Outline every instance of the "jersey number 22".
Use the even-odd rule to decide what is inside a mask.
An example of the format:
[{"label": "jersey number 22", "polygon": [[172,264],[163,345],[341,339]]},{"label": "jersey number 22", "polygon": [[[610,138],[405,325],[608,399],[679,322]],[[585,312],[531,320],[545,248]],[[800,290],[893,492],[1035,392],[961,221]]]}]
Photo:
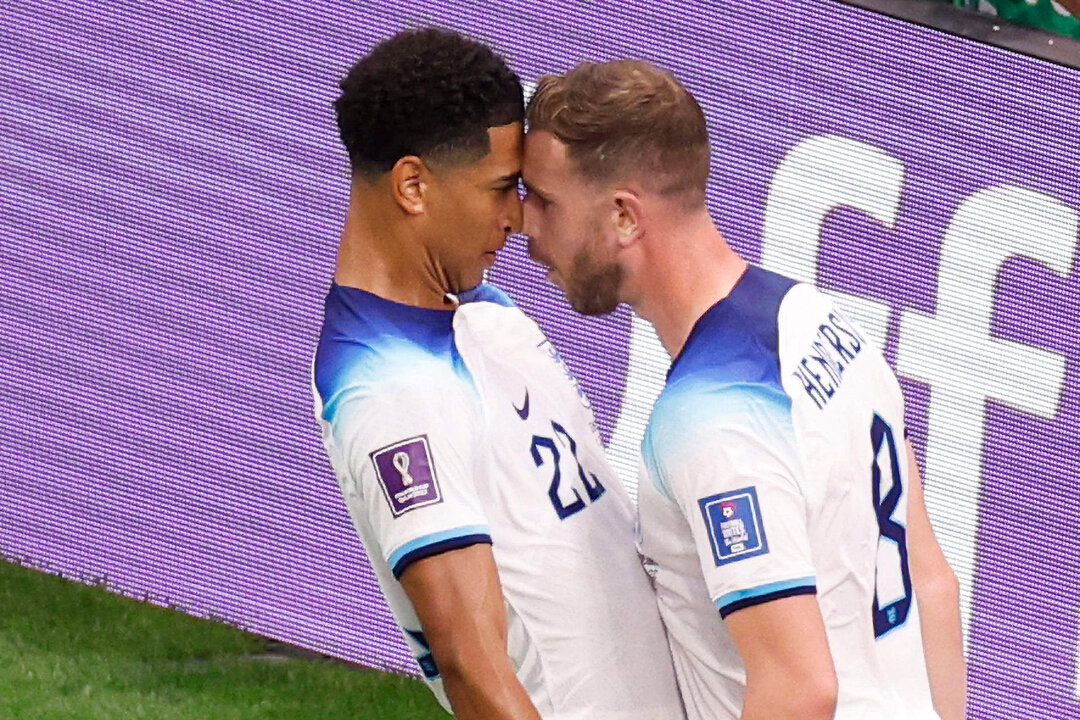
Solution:
[{"label": "jersey number 22", "polygon": [[606,490],[595,475],[586,471],[577,456],[577,443],[559,423],[552,421],[553,437],[534,435],[532,439],[531,450],[532,457],[537,467],[542,467],[545,463],[541,450],[547,451],[552,461],[553,475],[548,494],[558,517],[562,520],[586,508],[586,501],[576,488],[570,487],[573,500],[565,501],[565,493],[560,492],[563,481],[560,465],[560,446],[569,450],[577,467],[577,476],[589,502],[597,501]]}]

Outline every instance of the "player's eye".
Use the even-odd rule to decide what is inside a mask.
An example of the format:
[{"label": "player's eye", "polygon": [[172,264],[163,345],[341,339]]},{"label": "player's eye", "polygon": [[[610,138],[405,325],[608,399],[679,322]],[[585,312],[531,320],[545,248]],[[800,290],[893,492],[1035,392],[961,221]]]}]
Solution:
[{"label": "player's eye", "polygon": [[519,190],[519,195],[523,202],[537,203],[542,210],[547,208],[550,204],[550,200],[536,191],[521,183]]},{"label": "player's eye", "polygon": [[505,195],[518,190],[520,182],[520,174],[516,174],[508,176],[502,177],[495,181],[490,186],[490,191],[501,195]]}]

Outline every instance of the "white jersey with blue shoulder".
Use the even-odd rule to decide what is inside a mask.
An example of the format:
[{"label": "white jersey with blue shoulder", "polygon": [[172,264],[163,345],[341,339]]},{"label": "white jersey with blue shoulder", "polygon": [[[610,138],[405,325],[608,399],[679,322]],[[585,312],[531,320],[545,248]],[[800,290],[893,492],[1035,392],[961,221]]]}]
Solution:
[{"label": "white jersey with blue shoulder", "polygon": [[900,386],[879,349],[817,289],[751,265],[728,295],[700,317],[672,365],[643,440],[643,473],[639,488],[639,547],[652,574],[689,720],[737,719],[741,715],[746,679],[742,660],[721,618],[748,606],[798,594],[817,594],[838,678],[837,720],[938,720],[932,705],[918,617],[907,560],[906,534],[908,469],[905,446],[904,406]]},{"label": "white jersey with blue shoulder", "polygon": [[388,604],[437,699],[450,710],[439,673],[416,614],[398,579],[412,562],[455,548],[490,542],[499,574],[508,616],[508,652],[518,676],[544,720],[667,720],[684,717],[658,609],[635,548],[632,504],[607,464],[590,407],[554,348],[539,329],[502,292],[486,284],[461,295],[454,310],[424,309],[392,302],[362,290],[334,285],[327,296],[323,328],[313,368],[315,413],[353,524],[364,546]]}]

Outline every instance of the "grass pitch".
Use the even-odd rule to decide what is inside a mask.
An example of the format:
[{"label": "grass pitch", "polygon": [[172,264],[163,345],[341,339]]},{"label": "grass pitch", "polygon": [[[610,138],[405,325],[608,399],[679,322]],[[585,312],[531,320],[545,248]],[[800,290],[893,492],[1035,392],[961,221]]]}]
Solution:
[{"label": "grass pitch", "polygon": [[451,720],[420,681],[356,668],[329,661],[267,654],[269,642],[233,628],[156,607],[5,562],[0,562],[0,717],[21,720],[299,720]]}]

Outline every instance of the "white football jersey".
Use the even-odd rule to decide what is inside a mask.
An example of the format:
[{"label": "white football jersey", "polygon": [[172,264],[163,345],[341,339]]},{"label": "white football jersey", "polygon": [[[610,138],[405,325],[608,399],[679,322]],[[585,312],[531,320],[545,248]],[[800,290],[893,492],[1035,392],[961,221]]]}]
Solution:
[{"label": "white football jersey", "polygon": [[644,470],[639,489],[640,549],[652,574],[689,719],[712,720],[741,717],[746,674],[738,652],[721,618],[748,606],[798,594],[817,594],[838,676],[837,720],[935,720],[907,557],[906,532],[908,485],[903,401],[899,385],[880,351],[820,291],[751,265],[730,294],[702,315],[671,367],[665,387],[654,408],[643,443]]},{"label": "white football jersey", "polygon": [[656,601],[635,549],[633,509],[624,488],[607,465],[592,412],[565,364],[540,329],[496,289],[487,284],[462,295],[457,310],[424,309],[395,303],[358,289],[333,285],[326,301],[325,319],[314,367],[315,412],[349,512],[387,600],[433,692],[449,711],[441,680],[415,611],[397,580],[411,562],[449,549],[491,542],[508,612],[508,652],[519,678],[544,720],[667,720],[684,717]]}]

